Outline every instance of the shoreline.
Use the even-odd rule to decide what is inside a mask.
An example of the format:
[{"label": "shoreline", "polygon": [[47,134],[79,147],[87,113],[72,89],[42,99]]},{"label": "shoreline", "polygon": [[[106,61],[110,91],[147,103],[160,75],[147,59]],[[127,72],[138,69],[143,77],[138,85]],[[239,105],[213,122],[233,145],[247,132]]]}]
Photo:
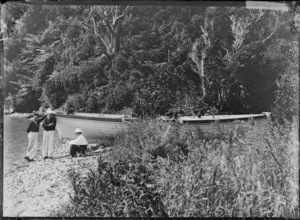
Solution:
[{"label": "shoreline", "polygon": [[73,189],[70,181],[68,172],[71,170],[81,171],[81,173],[85,173],[90,169],[96,169],[97,167],[99,154],[88,156],[73,158],[69,155],[69,145],[65,143],[56,143],[54,149],[54,158],[45,160],[36,160],[29,163],[23,159],[21,162],[16,162],[3,174],[3,217],[18,217],[22,216],[43,217],[53,216],[53,213],[57,212],[70,202],[70,197],[73,193]]}]

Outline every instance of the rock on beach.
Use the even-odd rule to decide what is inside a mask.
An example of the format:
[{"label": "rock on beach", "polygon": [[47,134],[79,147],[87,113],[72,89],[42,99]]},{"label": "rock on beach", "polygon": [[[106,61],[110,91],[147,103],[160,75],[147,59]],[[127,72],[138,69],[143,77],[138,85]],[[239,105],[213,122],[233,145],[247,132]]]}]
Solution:
[{"label": "rock on beach", "polygon": [[68,204],[73,191],[68,175],[68,170],[74,169],[83,173],[88,171],[88,169],[96,169],[98,155],[73,158],[69,155],[69,145],[65,144],[56,144],[54,148],[54,159],[48,159],[44,160],[41,158],[29,163],[24,160],[22,162],[16,163],[4,174],[3,199],[3,217],[23,217],[27,216],[34,217],[46,217],[53,216],[54,212],[61,210],[61,208]]}]

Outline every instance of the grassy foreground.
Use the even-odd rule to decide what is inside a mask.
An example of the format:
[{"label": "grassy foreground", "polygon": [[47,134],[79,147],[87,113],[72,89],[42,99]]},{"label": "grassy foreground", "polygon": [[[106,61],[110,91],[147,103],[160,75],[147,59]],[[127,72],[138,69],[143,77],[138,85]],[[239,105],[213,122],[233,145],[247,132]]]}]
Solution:
[{"label": "grassy foreground", "polygon": [[179,124],[168,124],[152,120],[132,124],[116,138],[112,152],[105,158],[99,157],[97,169],[92,169],[84,175],[77,171],[70,171],[69,175],[74,191],[70,204],[54,215],[59,216],[101,216],[132,217],[187,217],[191,216],[204,217],[276,217],[299,218],[298,152],[299,146],[296,123],[284,126],[277,126],[270,122],[260,125],[243,124],[233,129],[225,131],[203,132],[199,129],[189,130],[184,128]]}]

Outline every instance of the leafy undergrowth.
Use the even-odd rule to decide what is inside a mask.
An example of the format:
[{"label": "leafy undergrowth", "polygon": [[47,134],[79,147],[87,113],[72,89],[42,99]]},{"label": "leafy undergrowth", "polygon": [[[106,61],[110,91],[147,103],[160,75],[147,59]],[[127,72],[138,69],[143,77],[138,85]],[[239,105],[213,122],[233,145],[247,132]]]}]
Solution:
[{"label": "leafy undergrowth", "polygon": [[296,123],[292,125],[281,127],[270,122],[260,125],[242,124],[235,128],[225,131],[204,132],[199,129],[183,129],[183,125],[172,123],[165,123],[153,120],[134,123],[123,132],[119,134],[114,143],[113,149],[107,158],[98,157],[99,167],[84,175],[74,171],[70,172],[70,177],[75,192],[71,204],[55,215],[64,216],[102,216],[131,217],[187,217],[191,216],[204,217],[278,217],[299,218],[298,155],[298,140]]}]

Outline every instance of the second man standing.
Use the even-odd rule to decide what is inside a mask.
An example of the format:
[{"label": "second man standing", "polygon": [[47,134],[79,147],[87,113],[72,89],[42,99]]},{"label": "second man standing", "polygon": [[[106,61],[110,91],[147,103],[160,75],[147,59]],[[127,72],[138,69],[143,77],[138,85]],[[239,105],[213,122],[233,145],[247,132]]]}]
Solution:
[{"label": "second man standing", "polygon": [[44,129],[43,138],[43,158],[45,159],[50,158],[50,160],[53,156],[54,138],[56,123],[56,118],[53,111],[51,110],[47,110],[47,116],[44,120],[42,125]]}]

